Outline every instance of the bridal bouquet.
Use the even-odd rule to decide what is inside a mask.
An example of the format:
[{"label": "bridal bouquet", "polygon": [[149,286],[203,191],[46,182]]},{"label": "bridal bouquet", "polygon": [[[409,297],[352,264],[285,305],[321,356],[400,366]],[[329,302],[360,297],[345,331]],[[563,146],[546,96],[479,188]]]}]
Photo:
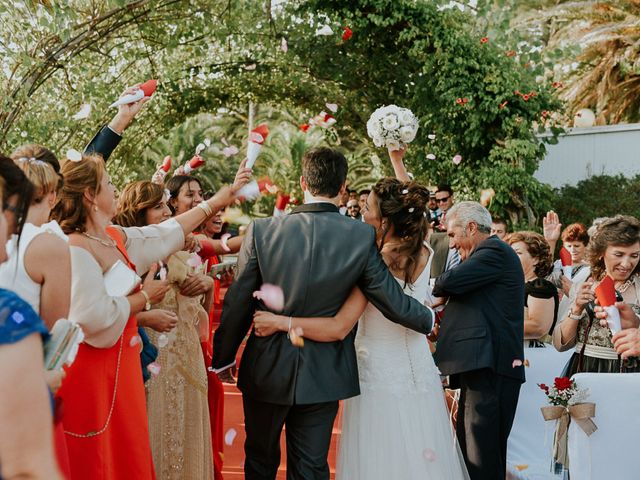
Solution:
[{"label": "bridal bouquet", "polygon": [[391,150],[398,150],[405,147],[409,143],[414,140],[418,129],[418,120],[412,112],[408,109],[399,107],[395,105],[389,105],[376,109],[367,122],[367,133],[377,147],[386,147]]}]

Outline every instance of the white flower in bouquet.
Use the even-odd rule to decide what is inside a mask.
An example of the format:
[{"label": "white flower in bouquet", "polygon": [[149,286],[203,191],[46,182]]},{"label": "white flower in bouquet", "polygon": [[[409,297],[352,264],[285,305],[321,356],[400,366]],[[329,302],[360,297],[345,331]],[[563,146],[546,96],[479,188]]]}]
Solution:
[{"label": "white flower in bouquet", "polygon": [[406,147],[407,144],[414,140],[418,129],[418,120],[410,110],[393,105],[389,105],[376,109],[367,122],[367,133],[377,147],[387,147],[388,149],[395,150]]},{"label": "white flower in bouquet", "polygon": [[398,119],[396,115],[392,113],[390,113],[384,117],[382,121],[382,125],[384,129],[389,131],[397,129],[399,125]]},{"label": "white flower in bouquet", "polygon": [[405,143],[409,143],[414,140],[417,132],[417,130],[412,127],[407,125],[400,128],[400,137],[401,141]]}]

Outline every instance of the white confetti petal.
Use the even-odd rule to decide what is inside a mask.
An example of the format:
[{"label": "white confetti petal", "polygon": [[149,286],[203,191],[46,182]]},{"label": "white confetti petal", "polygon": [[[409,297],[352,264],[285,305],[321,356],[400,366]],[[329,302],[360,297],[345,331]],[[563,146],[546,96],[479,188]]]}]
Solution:
[{"label": "white confetti petal", "polygon": [[338,109],[338,105],[334,103],[327,103],[324,105],[328,108],[327,109],[334,113],[336,113]]},{"label": "white confetti petal", "polygon": [[326,25],[316,31],[316,36],[330,36],[334,34],[334,33],[330,26]]},{"label": "white confetti petal", "polygon": [[167,345],[169,340],[167,335],[166,334],[162,334],[158,336],[157,343],[159,348],[163,348]]},{"label": "white confetti petal", "polygon": [[434,140],[436,139],[436,135],[434,134],[429,134],[428,137],[429,140]]},{"label": "white confetti petal", "polygon": [[203,143],[204,143],[206,147],[209,147],[211,144],[211,140],[209,138],[205,138]]},{"label": "white confetti petal", "polygon": [[195,150],[195,154],[198,155],[204,150],[206,149],[206,145],[203,143],[199,143],[201,144],[198,144]]},{"label": "white confetti petal", "polygon": [[237,434],[237,432],[234,428],[230,428],[225,434],[225,444],[229,446],[231,446]]},{"label": "white confetti petal", "polygon": [[82,154],[78,151],[74,149],[69,149],[66,154],[67,159],[74,162],[78,162],[82,160]]},{"label": "white confetti petal", "polygon": [[75,120],[80,120],[88,118],[91,112],[92,108],[90,104],[84,103],[81,107],[79,111],[72,117]]},{"label": "white confetti petal", "polygon": [[436,155],[431,153],[426,155],[426,158],[430,160],[434,160],[436,159]]},{"label": "white confetti petal", "polygon": [[280,47],[282,52],[287,53],[288,49],[288,44],[287,40],[283,37],[281,40],[281,45]]},{"label": "white confetti petal", "polygon": [[255,70],[257,68],[257,64],[253,63],[252,64],[246,65],[244,68],[249,71]]},{"label": "white confetti petal", "polygon": [[129,344],[132,348],[133,347],[141,343],[141,337],[138,335],[133,335],[135,336],[131,337]]}]

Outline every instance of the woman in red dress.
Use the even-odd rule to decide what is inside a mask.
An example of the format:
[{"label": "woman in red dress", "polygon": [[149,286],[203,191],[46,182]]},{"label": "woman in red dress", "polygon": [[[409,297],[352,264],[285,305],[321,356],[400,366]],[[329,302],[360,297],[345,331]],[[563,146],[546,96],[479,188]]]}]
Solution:
[{"label": "woman in red dress", "polygon": [[[72,286],[70,319],[81,325],[85,334],[85,339],[59,393],[64,403],[64,426],[69,452],[72,480],[126,479],[147,480],[155,478],[149,442],[145,398],[140,363],[140,342],[134,315],[162,299],[168,288],[167,282],[153,279],[156,267],[152,263],[182,248],[186,235],[205,219],[234,200],[234,190],[223,187],[216,197],[180,216],[156,226],[123,229],[109,226],[116,209],[115,192],[100,156],[84,156],[80,162],[67,161],[62,168],[64,185],[52,215],[69,237],[72,266]],[[150,272],[141,288],[134,286],[135,270],[140,274]]]}]

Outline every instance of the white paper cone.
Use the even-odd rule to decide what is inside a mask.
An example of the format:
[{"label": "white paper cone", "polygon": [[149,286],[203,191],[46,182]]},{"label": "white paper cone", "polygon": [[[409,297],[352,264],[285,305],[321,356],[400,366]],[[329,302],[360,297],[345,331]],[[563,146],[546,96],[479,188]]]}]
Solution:
[{"label": "white paper cone", "polygon": [[569,278],[567,279],[572,279],[572,273],[573,267],[570,265],[566,266],[562,266],[562,271],[565,277]]},{"label": "white paper cone", "polygon": [[263,146],[264,145],[249,141],[247,148],[247,159],[246,168],[252,168]]},{"label": "white paper cone", "polygon": [[139,88],[135,93],[127,95],[122,97],[112,104],[111,103],[110,108],[115,107],[122,105],[133,103],[142,99],[145,95],[143,90]]},{"label": "white paper cone", "polygon": [[604,309],[607,313],[607,323],[613,335],[614,335],[621,330],[621,321],[619,311],[615,305],[604,307]]},{"label": "white paper cone", "polygon": [[248,200],[253,200],[257,199],[260,195],[260,189],[258,185],[257,181],[254,180],[244,186],[236,192],[236,197],[241,198]]}]

